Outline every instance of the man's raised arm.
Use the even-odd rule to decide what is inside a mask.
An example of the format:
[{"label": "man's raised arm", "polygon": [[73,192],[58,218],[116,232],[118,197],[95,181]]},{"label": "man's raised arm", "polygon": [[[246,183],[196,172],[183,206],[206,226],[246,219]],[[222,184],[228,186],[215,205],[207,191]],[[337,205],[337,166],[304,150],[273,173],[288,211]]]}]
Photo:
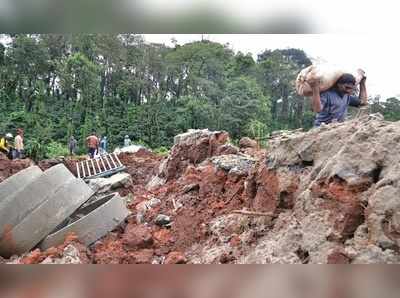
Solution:
[{"label": "man's raised arm", "polygon": [[312,79],[314,80],[309,80],[308,82],[312,89],[312,93],[313,92],[311,100],[312,100],[312,107],[313,111],[317,113],[321,112],[322,108],[320,96],[320,81],[317,79]]},{"label": "man's raised arm", "polygon": [[362,105],[366,105],[368,104],[368,100],[366,86],[366,77],[364,71],[360,70],[359,71],[362,75],[363,76],[360,82],[360,87],[359,98],[361,102],[360,104]]}]

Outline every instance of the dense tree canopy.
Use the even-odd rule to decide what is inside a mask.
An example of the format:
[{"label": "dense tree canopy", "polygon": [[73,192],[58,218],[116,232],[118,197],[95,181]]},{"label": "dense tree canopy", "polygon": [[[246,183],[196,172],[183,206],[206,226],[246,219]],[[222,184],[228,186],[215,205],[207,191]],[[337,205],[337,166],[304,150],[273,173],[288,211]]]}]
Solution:
[{"label": "dense tree canopy", "polygon": [[[311,62],[305,53],[300,49],[266,50],[255,61],[251,54],[235,53],[228,46],[206,40],[168,47],[164,45],[145,43],[142,36],[133,34],[72,34],[60,35],[17,34],[4,36],[0,45],[0,106],[2,113],[0,121],[0,133],[15,132],[16,127],[24,127],[29,150],[42,157],[65,147],[70,136],[74,135],[79,142],[80,149],[84,150],[84,140],[91,131],[107,136],[112,148],[122,144],[124,135],[128,134],[134,142],[141,143],[153,148],[170,146],[175,135],[191,128],[205,128],[228,131],[234,140],[247,136],[262,139],[274,129],[311,128],[312,118],[309,102],[295,94],[294,81],[297,73]],[[385,114],[389,120],[400,120],[400,101],[391,97],[384,104],[374,101],[373,108]]]}]

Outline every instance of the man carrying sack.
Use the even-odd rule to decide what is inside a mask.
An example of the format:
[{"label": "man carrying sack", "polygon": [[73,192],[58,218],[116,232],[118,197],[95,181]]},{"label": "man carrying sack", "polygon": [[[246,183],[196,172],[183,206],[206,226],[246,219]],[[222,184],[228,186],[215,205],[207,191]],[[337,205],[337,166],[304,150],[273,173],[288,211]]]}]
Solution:
[{"label": "man carrying sack", "polygon": [[366,77],[363,71],[359,70],[362,79],[360,81],[360,89],[359,96],[355,96],[353,95],[356,85],[356,79],[352,74],[346,73],[341,76],[336,82],[335,85],[326,91],[322,92],[320,90],[320,80],[316,78],[313,78],[307,81],[312,89],[311,103],[312,105],[313,111],[317,113],[314,124],[315,126],[319,126],[323,123],[328,124],[334,122],[341,122],[345,121],[347,114],[348,106],[353,106],[358,107],[368,105],[367,96],[366,83]]}]

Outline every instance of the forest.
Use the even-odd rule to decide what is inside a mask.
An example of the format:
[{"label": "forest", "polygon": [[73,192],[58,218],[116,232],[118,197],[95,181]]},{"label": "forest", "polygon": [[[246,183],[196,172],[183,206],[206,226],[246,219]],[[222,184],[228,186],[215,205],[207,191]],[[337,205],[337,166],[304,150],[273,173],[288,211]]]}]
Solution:
[{"label": "forest", "polygon": [[[293,48],[273,50],[267,48],[254,59],[251,53],[236,52],[227,44],[221,44],[204,39],[179,46],[174,39],[171,46],[146,42],[142,35],[134,34],[1,34],[0,45],[0,133],[15,133],[16,128],[21,127],[25,130],[26,152],[34,159],[49,158],[67,154],[67,144],[71,134],[79,141],[79,153],[85,152],[85,139],[93,131],[102,136],[107,136],[111,148],[121,146],[125,135],[129,135],[133,142],[161,152],[166,151],[172,146],[174,136],[190,129],[226,130],[234,142],[245,136],[259,140],[264,146],[267,136],[273,131],[312,127],[314,115],[310,107],[309,99],[297,95],[294,86],[295,79],[300,70],[313,62],[303,50]],[[370,112],[381,112],[387,120],[395,121],[400,120],[400,101],[396,98],[382,99],[378,96],[370,99]]]}]

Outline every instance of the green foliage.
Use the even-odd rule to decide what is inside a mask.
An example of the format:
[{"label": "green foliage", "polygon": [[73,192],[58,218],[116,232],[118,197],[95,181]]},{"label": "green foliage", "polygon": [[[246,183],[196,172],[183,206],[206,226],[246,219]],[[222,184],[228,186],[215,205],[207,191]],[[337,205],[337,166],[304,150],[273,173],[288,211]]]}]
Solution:
[{"label": "green foliage", "polygon": [[250,137],[258,141],[261,146],[266,146],[266,141],[269,134],[268,133],[268,126],[264,123],[256,119],[252,119],[248,124],[246,127],[246,134]]},{"label": "green foliage", "polygon": [[46,146],[38,140],[36,139],[30,139],[25,146],[25,154],[35,161],[38,161],[42,159],[46,158]]},{"label": "green foliage", "polygon": [[261,89],[258,85],[255,79],[247,77],[240,77],[231,81],[227,86],[226,95],[222,100],[221,111],[220,115],[222,120],[220,129],[227,129],[231,134],[232,138],[239,138],[244,135],[245,128],[252,119],[268,123],[270,120],[269,105],[268,98],[264,96]]},{"label": "green foliage", "polygon": [[392,97],[392,98],[387,99],[385,103],[383,105],[385,109],[383,114],[386,120],[393,121],[399,121],[400,119],[400,100]]},{"label": "green foliage", "polygon": [[163,146],[159,147],[153,150],[153,153],[158,154],[156,155],[164,156],[168,155],[170,151],[169,150],[169,149]]},{"label": "green foliage", "polygon": [[69,155],[69,151],[67,147],[64,145],[60,143],[53,141],[46,146],[46,157],[49,158],[54,158],[64,156],[64,157]]},{"label": "green foliage", "polygon": [[[24,127],[26,151],[35,160],[67,154],[67,143],[72,134],[78,141],[77,153],[86,154],[86,137],[93,132],[108,138],[108,152],[123,145],[124,136],[129,135],[133,144],[141,144],[163,155],[173,144],[173,136],[191,129],[227,130],[235,142],[246,136],[261,140],[275,129],[312,128],[314,115],[311,111],[309,100],[295,94],[294,81],[298,72],[311,62],[305,53],[299,49],[265,50],[255,61],[251,54],[234,53],[228,46],[206,40],[198,41],[171,48],[160,44],[145,44],[141,35],[129,34],[15,34],[8,37],[12,41],[6,46],[0,44],[0,107],[2,114],[0,121],[0,131],[15,133],[17,127]],[[378,99],[373,102],[372,109],[385,115],[388,120],[400,120],[400,101],[393,98],[382,102]]]}]

